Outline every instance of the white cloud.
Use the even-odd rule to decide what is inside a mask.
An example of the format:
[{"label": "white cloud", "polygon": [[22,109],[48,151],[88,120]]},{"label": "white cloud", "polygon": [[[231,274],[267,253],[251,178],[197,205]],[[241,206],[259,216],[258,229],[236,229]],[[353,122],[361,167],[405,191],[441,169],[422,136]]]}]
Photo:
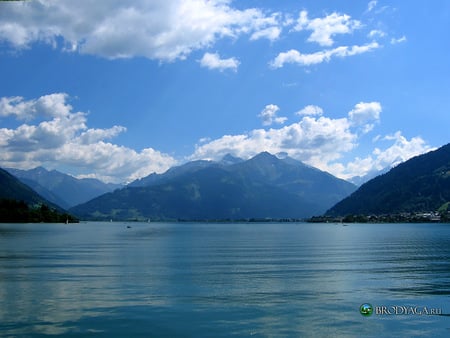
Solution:
[{"label": "white cloud", "polygon": [[[190,160],[199,159],[218,160],[228,153],[242,158],[247,159],[263,151],[267,151],[274,154],[282,153],[337,176],[346,179],[359,176],[391,166],[407,160],[432,149],[421,137],[414,137],[409,140],[402,136],[401,132],[381,138],[377,137],[374,142],[384,141],[392,143],[383,149],[377,148],[367,156],[363,158],[357,157],[350,161],[344,161],[344,156],[348,156],[349,152],[357,148],[360,137],[358,131],[372,122],[377,121],[382,110],[381,105],[377,102],[364,103],[360,102],[345,118],[330,118],[322,115],[324,111],[319,107],[310,105],[301,110],[301,118],[298,122],[278,128],[262,129],[256,129],[244,134],[232,135],[225,135],[219,138],[202,142],[196,146],[195,152],[189,157]],[[277,106],[273,105],[269,110],[277,110]]]},{"label": "white cloud", "polygon": [[22,102],[23,98],[21,97],[2,97],[0,100],[0,117],[6,117],[12,115],[16,116],[19,119],[26,120],[32,117],[32,113],[29,108],[28,105]]},{"label": "white cloud", "polygon": [[372,130],[374,126],[374,123],[378,122],[380,118],[380,114],[382,111],[382,105],[378,102],[361,102],[356,104],[353,110],[350,111],[348,115],[351,123],[355,126],[363,126],[363,132],[366,133]]},{"label": "white cloud", "polygon": [[[0,42],[4,41],[15,48],[29,48],[34,42],[42,42],[66,52],[96,55],[110,59],[122,58],[141,57],[162,61],[171,61],[187,58],[193,51],[209,49],[218,41],[225,38],[236,39],[245,36],[250,40],[266,39],[274,41],[279,39],[284,27],[290,26],[294,31],[311,31],[308,41],[317,43],[322,46],[332,46],[337,35],[349,34],[363,27],[362,22],[353,19],[348,15],[335,12],[323,17],[309,19],[307,11],[301,11],[296,22],[289,13],[271,12],[263,9],[238,7],[232,0],[169,0],[101,1],[93,2],[88,0],[70,1],[35,0],[25,2],[1,3],[0,18]],[[329,61],[333,57],[345,57],[363,53],[380,47],[375,41],[361,46],[344,46],[308,54],[303,54],[294,49],[280,54],[271,63],[272,67],[279,68],[286,63],[295,63],[306,66]],[[216,61],[217,69],[237,69],[239,62],[236,58],[220,60],[204,60],[203,65],[209,65]],[[206,53],[204,57],[208,58],[212,54]]]},{"label": "white cloud", "polygon": [[[29,100],[19,97],[0,98],[0,117],[28,121],[15,128],[0,128],[0,145],[2,149],[0,156],[0,167],[30,168],[41,165],[51,168],[74,168],[72,174],[81,177],[93,177],[113,182],[127,182],[147,175],[153,172],[161,173],[178,162],[172,157],[149,147],[139,151],[106,141],[126,131],[124,126],[114,126],[105,129],[88,128],[86,112],[73,112],[73,108],[68,102],[68,94],[56,93]],[[342,157],[358,146],[359,131],[375,124],[379,120],[382,109],[380,102],[360,102],[343,118],[327,118],[320,107],[311,105],[305,107],[296,114],[300,116],[300,121],[278,128],[256,129],[244,134],[226,135],[214,140],[203,138],[189,159],[219,159],[228,153],[244,158],[248,158],[262,151],[268,151],[275,154],[285,153],[294,158],[343,178],[363,175],[368,172],[399,163],[431,149],[421,137],[415,137],[409,140],[404,137],[401,132],[382,137],[375,137],[373,142],[387,142],[391,144],[383,149],[379,146],[370,155],[344,163]],[[285,118],[276,116],[280,108],[272,103],[266,106],[259,116],[267,123],[285,123]]]},{"label": "white cloud", "polygon": [[283,124],[288,119],[285,117],[278,117],[277,114],[280,108],[276,105],[270,104],[265,106],[265,107],[258,116],[262,119],[262,122],[264,126],[268,126],[274,124],[274,123],[279,124]]},{"label": "white cloud", "polygon": [[81,144],[88,144],[86,145],[92,144],[96,142],[102,141],[106,139],[110,139],[113,138],[121,133],[126,131],[126,128],[122,126],[113,126],[112,128],[106,129],[89,129],[86,131],[81,133],[80,137],[79,135],[79,140]]},{"label": "white cloud", "polygon": [[62,50],[91,54],[113,59],[138,56],[167,61],[184,58],[193,51],[213,45],[218,39],[226,37],[236,38],[243,34],[250,35],[252,39],[267,38],[271,40],[277,39],[280,33],[281,17],[279,13],[264,14],[261,10],[253,8],[241,10],[233,8],[230,0],[137,0],[132,2],[122,1],[99,1],[93,2],[89,0],[67,1],[36,0],[31,1],[1,4],[0,19],[0,40],[6,41],[16,48],[27,48],[34,42],[44,42],[57,47],[59,38],[63,39]]},{"label": "white cloud", "polygon": [[283,67],[287,63],[295,63],[303,66],[307,66],[321,63],[325,61],[329,61],[330,55],[323,51],[310,54],[303,54],[298,51],[292,48],[290,51],[284,52],[279,53],[277,57],[269,63],[272,68],[279,68]]},{"label": "white cloud", "polygon": [[397,131],[395,134],[386,136],[381,140],[388,141],[394,141],[394,144],[390,147],[383,151],[377,148],[374,150],[374,154],[381,163],[388,163],[393,166],[394,166],[411,158],[412,157],[422,154],[425,152],[433,150],[421,137],[414,137],[410,140],[409,140],[403,136],[401,131]]},{"label": "white cloud", "polygon": [[318,117],[304,116],[300,121],[277,129],[271,128],[267,130],[261,129],[256,129],[244,134],[234,135],[226,135],[217,139],[196,146],[196,150],[190,159],[203,159],[218,160],[228,153],[243,158],[249,158],[263,151],[268,151],[272,153],[286,153],[290,156],[317,167],[325,167],[328,162],[336,160],[356,146],[357,135],[350,130],[351,126],[347,118],[333,119],[322,116]]},{"label": "white cloud", "polygon": [[67,95],[63,93],[56,93],[54,94],[46,95],[34,100],[24,101],[23,97],[18,96],[16,97],[4,97],[0,98],[0,117],[14,116],[20,120],[29,120],[34,118],[37,114],[48,117],[66,116],[72,108],[69,104],[66,103]]},{"label": "white cloud", "polygon": [[2,149],[0,160],[0,167],[30,168],[40,165],[44,165],[50,167],[69,166],[76,169],[78,175],[86,175],[99,178],[108,181],[120,182],[129,181],[149,174],[153,172],[163,172],[177,162],[172,157],[150,148],[144,149],[140,152],[115,144],[106,141],[127,130],[122,126],[114,126],[108,129],[88,128],[87,123],[87,114],[83,112],[73,112],[72,106],[67,103],[68,95],[63,93],[56,93],[29,100],[19,97],[4,97],[0,99],[0,117],[13,117],[18,120],[26,119],[28,123],[21,124],[16,128],[0,128],[0,145]]},{"label": "white cloud", "polygon": [[330,46],[334,44],[332,37],[337,34],[348,34],[361,27],[361,23],[357,20],[352,20],[350,16],[346,14],[342,15],[335,12],[323,18],[309,19],[307,11],[301,11],[294,30],[298,31],[307,30],[311,30],[312,32],[308,39],[308,41],[317,43],[322,46]]},{"label": "white cloud", "polygon": [[377,0],[373,0],[368,3],[367,12],[371,12],[377,5]]},{"label": "white cloud", "polygon": [[81,144],[76,139],[71,142],[66,143],[55,150],[55,154],[52,160],[58,163],[75,167],[83,173],[91,173],[90,177],[94,177],[107,182],[129,182],[148,175],[154,172],[161,173],[165,171],[177,163],[172,157],[151,148],[146,148],[139,152],[129,148],[122,146],[102,141],[89,144]]},{"label": "white cloud", "polygon": [[407,40],[406,36],[403,36],[399,38],[392,38],[391,40],[391,44],[396,44],[404,42],[408,41]]},{"label": "white cloud", "polygon": [[385,32],[384,32],[380,30],[371,30],[368,35],[369,38],[374,38],[379,37],[381,38],[385,36],[386,35]]},{"label": "white cloud", "polygon": [[[318,43],[321,46],[329,47],[335,44],[333,37],[339,34],[350,34],[364,26],[359,20],[355,20],[346,14],[340,14],[335,12],[322,18],[309,19],[307,10],[301,11],[294,27],[292,31],[299,31],[308,30],[312,32],[306,41]],[[269,64],[273,68],[280,68],[287,64],[297,64],[303,66],[309,66],[328,62],[332,59],[338,57],[342,58],[370,52],[381,47],[378,42],[373,41],[360,45],[356,44],[351,46],[340,46],[333,48],[325,49],[310,53],[303,53],[296,49],[292,49],[278,54]],[[371,39],[384,36],[383,32],[379,30],[372,30],[368,35]]]},{"label": "white cloud", "polygon": [[321,107],[314,105],[308,105],[301,110],[296,113],[296,115],[304,116],[302,115],[310,116],[314,116],[319,115],[320,117],[323,113],[323,109]]},{"label": "white cloud", "polygon": [[403,136],[401,132],[397,131],[394,135],[389,135],[382,138],[377,138],[377,141],[394,141],[388,147],[381,149],[377,147],[371,154],[364,158],[357,158],[354,160],[341,167],[339,171],[342,178],[349,178],[357,176],[363,176],[370,172],[380,171],[385,168],[393,167],[411,158],[425,153],[429,151],[434,150],[420,137],[414,137],[409,140]]},{"label": "white cloud", "polygon": [[297,64],[303,66],[308,66],[325,62],[329,62],[334,57],[346,57],[364,53],[371,51],[380,47],[380,46],[376,41],[362,46],[356,45],[350,47],[348,46],[342,46],[331,49],[308,54],[304,54],[294,49],[287,52],[279,53],[277,57],[269,63],[272,68],[282,68],[285,64],[290,63]]},{"label": "white cloud", "polygon": [[236,58],[221,59],[218,53],[205,53],[200,61],[201,66],[210,69],[217,69],[221,71],[228,69],[235,71],[237,71],[237,69],[240,63]]},{"label": "white cloud", "polygon": [[281,28],[277,26],[273,26],[255,32],[251,35],[250,40],[258,40],[262,38],[265,38],[271,41],[274,41],[278,39],[281,33]]},{"label": "white cloud", "polygon": [[255,18],[252,23],[253,28],[251,33],[250,40],[268,39],[268,40],[273,41],[278,40],[280,36],[282,31],[283,21],[283,14],[276,12],[268,16],[264,15],[260,15],[259,18]]}]

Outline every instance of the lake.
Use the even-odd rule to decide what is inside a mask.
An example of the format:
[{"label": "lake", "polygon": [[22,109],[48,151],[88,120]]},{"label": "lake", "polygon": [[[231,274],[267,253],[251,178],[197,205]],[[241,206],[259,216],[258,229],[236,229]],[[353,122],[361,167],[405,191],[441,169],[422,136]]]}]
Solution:
[{"label": "lake", "polygon": [[[30,337],[63,336],[130,337],[324,337],[421,336],[450,337],[450,224],[348,224],[269,223],[229,224],[186,223],[89,223],[76,224],[0,224],[0,335],[5,337],[24,336]],[[363,316],[359,311],[363,303],[372,304],[372,316]]]}]

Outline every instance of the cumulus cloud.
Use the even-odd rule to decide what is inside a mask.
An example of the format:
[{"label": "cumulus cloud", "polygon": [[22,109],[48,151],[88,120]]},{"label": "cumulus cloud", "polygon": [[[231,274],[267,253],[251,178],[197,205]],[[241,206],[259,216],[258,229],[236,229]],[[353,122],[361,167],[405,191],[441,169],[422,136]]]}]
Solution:
[{"label": "cumulus cloud", "polygon": [[66,102],[67,95],[63,93],[54,93],[56,94],[46,95],[34,100],[24,101],[23,97],[18,96],[14,97],[4,97],[0,98],[0,117],[13,116],[20,120],[28,120],[32,119],[38,115],[42,115],[46,117],[60,117],[67,116],[72,107],[68,104]]},{"label": "cumulus cloud", "polygon": [[337,34],[348,34],[361,27],[360,21],[356,20],[352,20],[350,16],[345,14],[340,14],[335,12],[323,18],[308,19],[308,11],[302,10],[296,23],[298,24],[294,27],[294,31],[311,30],[312,32],[308,39],[309,42],[315,42],[322,46],[330,46],[334,44],[332,37]]},{"label": "cumulus cloud", "polygon": [[[13,118],[22,123],[15,128],[0,128],[0,145],[2,149],[0,160],[0,167],[31,168],[42,164],[50,168],[62,167],[75,169],[72,173],[81,177],[94,177],[110,182],[128,182],[156,171],[160,174],[178,162],[172,157],[149,147],[138,151],[107,141],[126,131],[124,126],[114,126],[104,129],[88,127],[87,114],[83,112],[76,112],[68,102],[69,96],[64,93],[56,93],[29,100],[20,97],[0,97],[0,118]],[[380,102],[359,102],[344,118],[332,118],[325,116],[322,108],[314,105],[306,106],[297,113],[299,121],[278,128],[256,129],[246,133],[234,135],[225,135],[216,139],[203,138],[189,159],[205,159],[218,160],[228,153],[244,158],[249,158],[263,151],[268,151],[275,154],[282,153],[343,178],[362,176],[368,172],[399,163],[431,149],[429,145],[419,136],[408,140],[400,131],[392,135],[375,137],[373,142],[388,142],[389,146],[376,148],[370,155],[343,163],[343,156],[358,147],[361,129],[365,131],[379,120],[382,109]],[[259,115],[267,125],[275,123],[284,123],[286,118],[277,116],[279,109],[278,105],[270,104],[265,107]]]},{"label": "cumulus cloud", "polygon": [[325,62],[329,62],[334,57],[340,57],[342,58],[368,52],[380,47],[377,42],[372,42],[365,45],[343,46],[308,54],[303,54],[297,50],[293,49],[286,52],[282,52],[277,55],[276,58],[269,63],[272,68],[282,68],[286,64],[297,64],[301,66],[308,66]]},{"label": "cumulus cloud", "polygon": [[[28,48],[35,42],[45,43],[63,51],[94,55],[110,59],[140,57],[163,61],[185,60],[193,51],[203,50],[213,47],[219,39],[229,38],[234,40],[243,37],[253,40],[266,39],[270,41],[278,40],[282,34],[283,28],[290,27],[291,31],[312,31],[307,40],[328,48],[334,45],[336,35],[350,34],[364,26],[360,21],[353,19],[348,15],[335,12],[323,17],[309,19],[307,10],[301,11],[296,21],[290,13],[273,12],[258,8],[243,8],[235,6],[232,0],[137,0],[132,2],[120,1],[98,1],[94,3],[88,0],[70,1],[36,0],[23,2],[0,2],[0,42],[6,42],[15,49]],[[367,52],[379,47],[376,41],[362,45],[346,46],[305,54],[294,49],[281,53],[270,63],[273,68],[280,68],[286,63],[295,63],[305,66],[327,62],[333,57],[345,57]],[[214,54],[206,53],[200,64],[209,67],[214,64],[217,69],[237,69],[239,61],[234,58],[222,60]]]},{"label": "cumulus cloud", "polygon": [[[268,151],[272,153],[283,153],[312,165],[320,167],[331,161],[338,159],[344,153],[349,151],[355,147],[357,136],[351,129],[351,124],[347,118],[333,119],[323,116],[316,117],[308,116],[303,116],[300,121],[280,128],[260,129],[256,129],[244,134],[234,135],[226,135],[222,137],[196,146],[196,150],[190,159],[203,159],[218,160],[228,153],[243,158],[249,158],[263,151]],[[274,105],[264,110],[272,111],[279,107]]]},{"label": "cumulus cloud", "polygon": [[[256,129],[246,133],[234,135],[226,135],[213,140],[205,140],[196,146],[195,152],[189,157],[190,160],[199,159],[219,160],[228,153],[246,159],[251,157],[263,151],[268,151],[274,154],[282,153],[337,176],[346,179],[357,176],[362,176],[373,171],[377,171],[404,161],[412,157],[430,150],[430,146],[420,137],[415,137],[409,140],[399,132],[392,135],[377,138],[375,142],[383,141],[391,144],[384,148],[377,148],[369,155],[363,158],[357,157],[351,160],[343,161],[350,151],[356,150],[361,136],[360,129],[378,120],[382,110],[380,102],[359,102],[344,118],[331,118],[324,115],[322,108],[313,105],[307,106],[297,113],[300,117],[299,121],[279,128],[261,129]],[[267,110],[277,110],[275,105]]]},{"label": "cumulus cloud", "polygon": [[43,96],[36,99],[27,100],[22,97],[4,97],[0,99],[0,117],[12,117],[19,121],[24,119],[28,122],[21,124],[15,128],[0,128],[0,144],[2,151],[0,162],[0,167],[30,168],[40,165],[45,165],[49,167],[68,166],[75,168],[79,174],[115,182],[126,182],[149,174],[153,172],[163,172],[176,163],[175,159],[168,155],[159,152],[151,148],[144,149],[140,152],[115,144],[106,141],[126,131],[124,126],[113,126],[107,129],[87,128],[87,114],[83,112],[74,112],[72,106],[66,101],[70,98],[63,92]]},{"label": "cumulus cloud", "polygon": [[241,9],[233,8],[230,0],[137,0],[132,2],[122,1],[99,1],[93,2],[88,0],[68,1],[35,0],[25,2],[1,3],[0,18],[0,40],[6,41],[16,48],[26,48],[38,41],[57,46],[63,40],[62,50],[91,54],[113,59],[138,56],[167,61],[184,58],[193,51],[213,45],[218,39],[226,37],[236,38],[244,34],[249,35],[253,39],[267,38],[271,40],[277,39],[280,33],[280,13],[265,13],[257,8]]},{"label": "cumulus cloud", "polygon": [[106,129],[89,129],[86,131],[81,133],[79,137],[79,140],[81,144],[87,144],[87,145],[91,144],[108,139],[114,138],[115,137],[121,133],[126,131],[126,128],[122,126],[113,126],[112,128]]},{"label": "cumulus cloud", "polygon": [[270,104],[265,106],[265,107],[258,116],[262,119],[262,122],[264,126],[268,126],[274,124],[274,123],[279,124],[284,124],[287,119],[287,117],[278,117],[277,114],[280,108],[276,105]]},{"label": "cumulus cloud", "polygon": [[374,126],[374,123],[379,121],[380,117],[380,113],[382,112],[382,105],[378,102],[361,102],[356,104],[353,110],[350,111],[348,115],[350,120],[353,125],[358,126],[363,126],[363,132],[366,133],[372,130]]},{"label": "cumulus cloud", "polygon": [[393,145],[385,150],[381,150],[378,148],[375,149],[373,153],[377,156],[377,160],[381,162],[385,166],[384,164],[390,164],[393,166],[397,165],[407,160],[412,157],[422,154],[425,152],[433,150],[421,137],[414,137],[409,140],[403,136],[401,131],[397,131],[394,135],[388,135],[380,140],[387,141],[394,141]]},{"label": "cumulus cloud", "polygon": [[280,27],[276,26],[272,26],[255,32],[251,35],[250,40],[258,40],[264,38],[265,38],[271,41],[274,41],[278,39],[282,31]]},{"label": "cumulus cloud", "polygon": [[296,113],[296,115],[301,115],[299,116],[307,115],[312,116],[319,115],[319,116],[323,114],[323,110],[321,107],[314,105],[308,105]]},{"label": "cumulus cloud", "polygon": [[210,69],[216,69],[222,71],[229,69],[235,71],[237,71],[237,69],[240,63],[236,58],[221,59],[218,53],[205,53],[201,60],[200,61],[201,66]]},{"label": "cumulus cloud", "polygon": [[363,176],[370,172],[374,172],[379,171],[385,168],[393,167],[411,158],[425,153],[434,149],[426,143],[427,142],[420,137],[414,137],[408,140],[399,130],[394,134],[376,138],[375,142],[382,141],[389,142],[390,145],[384,148],[376,147],[371,154],[363,158],[358,157],[344,166],[341,165],[339,172],[341,177],[345,178],[349,178],[357,176]]}]

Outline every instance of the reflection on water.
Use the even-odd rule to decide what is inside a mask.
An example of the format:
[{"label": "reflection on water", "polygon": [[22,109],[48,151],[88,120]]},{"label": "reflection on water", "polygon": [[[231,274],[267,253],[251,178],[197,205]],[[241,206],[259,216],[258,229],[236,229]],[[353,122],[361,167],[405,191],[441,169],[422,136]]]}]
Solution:
[{"label": "reflection on water", "polygon": [[449,336],[450,316],[360,316],[359,307],[363,302],[377,306],[424,306],[441,309],[444,314],[450,313],[450,226],[439,224],[417,224],[351,225],[346,227],[336,224],[179,224],[135,223],[129,229],[125,223],[88,223],[68,225],[35,224],[31,225],[0,225],[0,334],[7,336],[84,335],[90,333],[106,336],[155,336],[160,337],[193,336],[334,336],[349,337],[398,334],[402,336],[426,335],[431,336]]}]

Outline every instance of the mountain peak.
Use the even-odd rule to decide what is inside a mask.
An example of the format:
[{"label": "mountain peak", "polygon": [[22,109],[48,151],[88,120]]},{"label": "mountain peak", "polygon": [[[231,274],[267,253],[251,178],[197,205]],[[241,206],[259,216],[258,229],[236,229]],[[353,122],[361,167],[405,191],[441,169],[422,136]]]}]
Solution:
[{"label": "mountain peak", "polygon": [[[230,165],[224,165],[216,162],[196,161],[174,168],[161,175],[152,176],[153,180],[147,184],[134,185],[127,189],[118,190],[110,194],[106,194],[72,209],[75,214],[88,219],[103,215],[107,219],[113,217],[122,217],[122,219],[182,219],[186,220],[201,219],[287,218],[303,218],[322,213],[335,203],[355,190],[353,185],[316,169],[285,163],[286,159],[281,159],[267,152],[263,152],[250,159]],[[223,157],[224,159],[235,160],[232,155]]]},{"label": "mountain peak", "polygon": [[9,172],[36,191],[43,197],[52,202],[63,207],[70,207],[89,200],[104,193],[109,192],[116,187],[108,185],[96,179],[78,179],[70,175],[62,173],[56,170],[49,171],[43,167],[38,167],[28,170],[8,169]]},{"label": "mountain peak", "polygon": [[220,163],[223,164],[227,165],[232,164],[238,163],[244,161],[241,158],[237,157],[234,156],[229,153],[228,153],[221,159]]},{"label": "mountain peak", "polygon": [[249,160],[261,160],[268,161],[266,160],[273,161],[278,161],[279,159],[274,155],[266,151],[265,151],[256,155],[252,158]]},{"label": "mountain peak", "polygon": [[39,167],[36,167],[27,171],[31,172],[29,173],[40,174],[47,174],[49,171],[45,168],[41,166],[37,166]]},{"label": "mountain peak", "polygon": [[272,157],[270,158],[276,157],[276,156],[267,151],[264,151],[254,156],[257,157],[263,156],[266,157]]}]

